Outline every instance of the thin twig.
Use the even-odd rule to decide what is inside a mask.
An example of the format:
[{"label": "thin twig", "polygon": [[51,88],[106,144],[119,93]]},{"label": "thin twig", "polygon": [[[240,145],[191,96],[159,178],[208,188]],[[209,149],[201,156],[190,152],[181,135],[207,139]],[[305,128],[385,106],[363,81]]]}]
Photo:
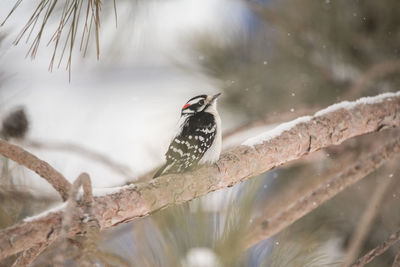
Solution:
[{"label": "thin twig", "polygon": [[127,178],[132,179],[133,177],[133,172],[128,166],[114,161],[109,157],[90,149],[76,144],[70,143],[45,142],[35,141],[29,140],[31,141],[24,141],[23,145],[26,146],[35,148],[40,149],[44,149],[55,150],[74,153],[82,156],[102,164],[107,167],[111,170]]},{"label": "thin twig", "polygon": [[67,181],[63,175],[56,170],[46,162],[38,158],[34,155],[17,146],[2,140],[0,140],[0,154],[22,165],[35,172],[40,176],[50,183],[53,187],[61,196],[64,201],[68,198],[68,191],[70,190],[71,184]]},{"label": "thin twig", "polygon": [[400,230],[398,230],[398,231],[394,233],[384,242],[376,247],[360,258],[354,263],[350,266],[353,267],[358,267],[363,266],[367,264],[382,254],[397,242],[400,241]]}]

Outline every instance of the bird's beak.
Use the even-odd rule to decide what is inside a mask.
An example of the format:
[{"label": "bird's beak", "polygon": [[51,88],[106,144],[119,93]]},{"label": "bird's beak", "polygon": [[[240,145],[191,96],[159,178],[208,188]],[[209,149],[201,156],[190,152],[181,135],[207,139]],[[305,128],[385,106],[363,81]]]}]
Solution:
[{"label": "bird's beak", "polygon": [[213,96],[212,97],[211,102],[215,101],[221,94],[222,93],[219,93]]}]

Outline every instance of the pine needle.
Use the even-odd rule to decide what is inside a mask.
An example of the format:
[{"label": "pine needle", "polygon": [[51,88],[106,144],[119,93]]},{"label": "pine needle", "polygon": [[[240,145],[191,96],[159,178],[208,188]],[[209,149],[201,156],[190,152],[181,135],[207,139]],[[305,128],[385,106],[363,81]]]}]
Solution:
[{"label": "pine needle", "polygon": [[[99,40],[100,16],[102,4],[101,0],[66,0],[61,5],[58,0],[41,0],[37,5],[31,16],[15,39],[14,44],[18,45],[22,38],[26,36],[26,42],[31,44],[26,56],[30,56],[33,60],[36,57],[43,35],[46,32],[48,24],[51,19],[59,19],[58,27],[52,35],[46,46],[53,44],[53,51],[49,65],[49,71],[53,70],[54,64],[57,58],[58,62],[57,68],[59,68],[64,58],[65,52],[68,51],[68,55],[66,61],[66,69],[69,73],[69,79],[71,79],[72,55],[77,37],[78,28],[82,28],[82,32],[80,45],[80,49],[85,57],[87,53],[92,27],[94,27],[97,59],[100,57],[100,44]],[[3,25],[19,6],[22,0],[18,0],[0,26],[4,26]],[[117,17],[116,2],[114,1],[114,11],[116,24],[117,26]],[[80,17],[85,16],[84,23],[80,23]],[[65,42],[59,53],[60,46],[60,42]],[[82,7],[85,3],[86,9],[86,13]],[[57,14],[59,9],[62,14]]]}]

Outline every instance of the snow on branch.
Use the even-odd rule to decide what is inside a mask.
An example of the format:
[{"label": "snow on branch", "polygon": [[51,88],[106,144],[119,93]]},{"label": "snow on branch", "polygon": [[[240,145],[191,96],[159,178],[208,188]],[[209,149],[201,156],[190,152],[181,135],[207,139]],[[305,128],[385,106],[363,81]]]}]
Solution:
[{"label": "snow on branch", "polygon": [[386,93],[373,97],[364,97],[352,102],[346,101],[341,102],[330,106],[326,108],[315,113],[314,116],[306,116],[300,117],[296,119],[279,125],[275,128],[260,135],[249,139],[244,142],[243,145],[251,146],[262,143],[268,141],[273,138],[278,136],[285,131],[288,131],[299,123],[303,123],[309,121],[313,118],[320,116],[342,109],[350,110],[358,105],[363,104],[370,104],[379,103],[392,97],[396,97],[400,96],[400,91],[396,93]]},{"label": "snow on branch", "polygon": [[67,181],[65,177],[46,162],[38,158],[34,155],[17,146],[10,144],[5,141],[0,139],[0,154],[33,171],[43,178],[52,185],[55,190],[59,193],[64,201],[68,198],[68,191],[70,190],[71,184]]},{"label": "snow on branch", "polygon": [[[352,137],[381,130],[385,128],[400,126],[400,92],[358,100],[329,107],[313,116],[306,119],[296,120],[289,125],[278,127],[279,133],[275,134],[268,132],[250,142],[249,140],[243,145],[234,148],[221,155],[217,165],[204,166],[195,171],[182,174],[174,174],[163,176],[149,182],[132,185],[110,190],[109,194],[103,191],[99,197],[94,193],[93,213],[103,230],[135,218],[145,216],[169,205],[186,202],[210,192],[228,187],[290,161],[300,158],[307,154],[331,145],[339,144]],[[37,244],[45,242],[50,238],[61,236],[63,210],[59,210],[29,221],[18,224],[0,231],[0,259],[27,249]],[[72,236],[79,232],[78,222],[71,225],[67,235]],[[84,207],[78,205],[76,214],[82,214],[80,220],[84,219]]]}]

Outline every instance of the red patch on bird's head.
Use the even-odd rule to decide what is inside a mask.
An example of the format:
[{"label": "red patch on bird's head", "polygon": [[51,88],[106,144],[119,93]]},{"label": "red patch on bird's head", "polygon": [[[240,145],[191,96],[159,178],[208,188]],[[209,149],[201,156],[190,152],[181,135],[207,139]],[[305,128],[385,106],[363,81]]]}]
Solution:
[{"label": "red patch on bird's head", "polygon": [[183,110],[190,106],[190,104],[186,104],[182,107],[182,111]]}]

